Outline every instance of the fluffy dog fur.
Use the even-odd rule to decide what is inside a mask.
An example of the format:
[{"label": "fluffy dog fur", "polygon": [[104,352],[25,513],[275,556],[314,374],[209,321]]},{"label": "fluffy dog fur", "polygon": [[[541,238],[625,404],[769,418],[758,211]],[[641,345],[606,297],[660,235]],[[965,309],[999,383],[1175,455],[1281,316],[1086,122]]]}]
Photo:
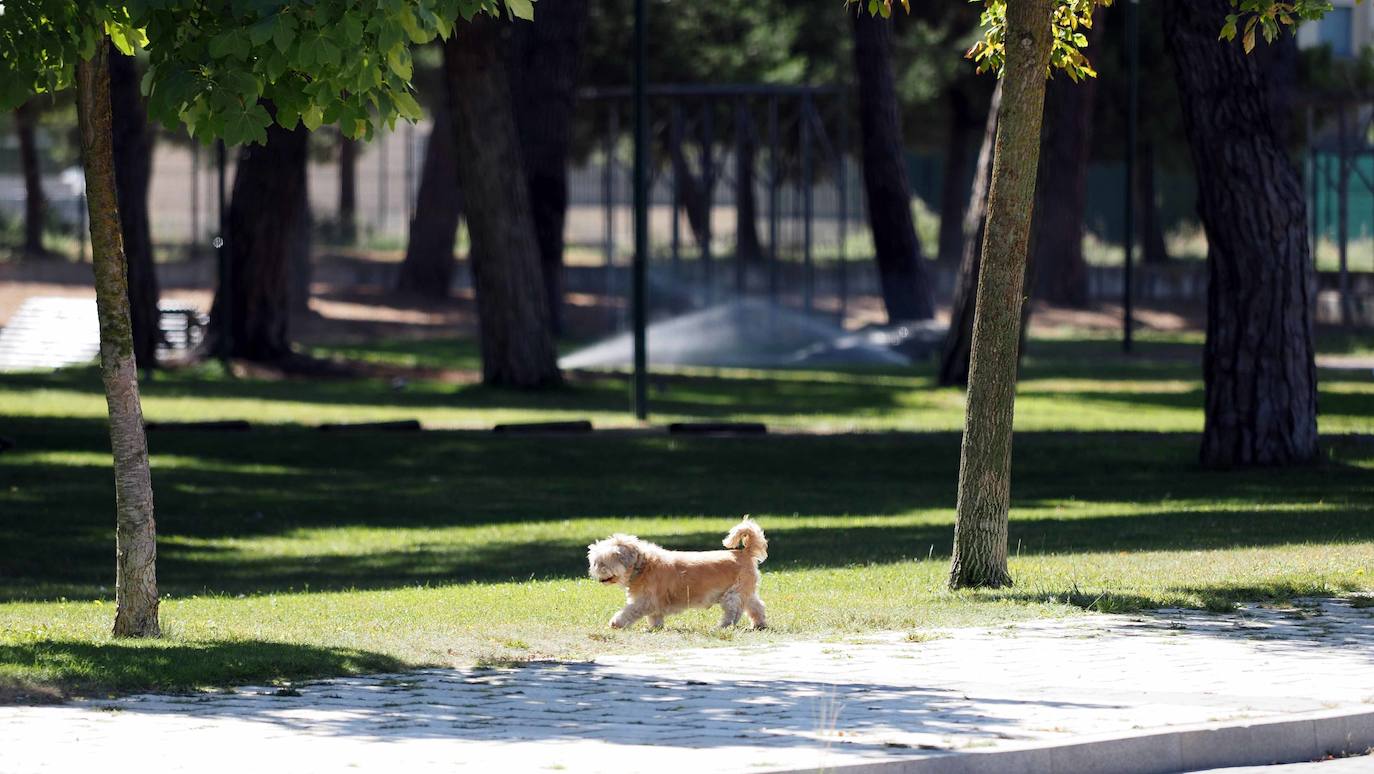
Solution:
[{"label": "fluffy dog fur", "polygon": [[722,541],[727,550],[692,552],[672,551],[630,535],[616,534],[588,546],[589,576],[604,584],[617,584],[626,588],[627,604],[608,622],[611,628],[625,628],[647,615],[653,628],[662,627],[665,616],[693,607],[708,608],[719,603],[723,612],[719,627],[727,628],[736,624],[742,613],[747,615],[757,630],[766,627],[765,607],[758,595],[760,576],[758,565],[767,557],[767,541],[760,526],[747,516]]}]

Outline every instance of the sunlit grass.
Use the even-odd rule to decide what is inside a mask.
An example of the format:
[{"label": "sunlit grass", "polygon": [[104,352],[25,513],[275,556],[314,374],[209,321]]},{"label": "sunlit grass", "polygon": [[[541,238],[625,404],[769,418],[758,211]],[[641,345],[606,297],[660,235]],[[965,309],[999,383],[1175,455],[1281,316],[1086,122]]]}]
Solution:
[{"label": "sunlit grass", "polygon": [[[0,377],[1,434],[17,443],[0,457],[0,691],[58,689],[80,692],[204,686],[441,664],[602,654],[936,628],[1179,605],[1222,611],[1237,602],[1374,589],[1374,378],[1355,372],[1322,372],[1322,421],[1327,464],[1284,471],[1207,472],[1195,464],[1202,414],[1196,336],[1146,339],[1137,359],[1120,358],[1111,340],[1040,338],[1028,358],[1019,398],[1010,547],[1014,589],[952,593],[946,587],[963,400],[961,391],[934,387],[929,366],[906,373],[685,371],[655,384],[656,418],[762,419],[775,428],[926,431],[916,435],[791,435],[730,439],[629,435],[524,438],[472,433],[319,433],[313,423],[417,417],[430,426],[485,427],[495,422],[587,416],[604,426],[627,425],[624,382],[603,379],[544,396],[413,381],[400,390],[383,381],[281,382],[227,379],[213,366],[162,376],[144,387],[150,420],[246,418],[261,426],[247,433],[155,432],[149,435],[157,501],[165,639],[147,644],[111,641],[112,497],[103,399],[92,371]],[[772,629],[715,633],[709,611],[674,617],[665,633],[611,632],[604,625],[621,601],[617,592],[582,579],[587,542],[623,530],[679,548],[710,548],[743,512],[761,519],[773,544],[763,583]],[[470,344],[382,344],[369,356],[431,367],[469,367]]]}]

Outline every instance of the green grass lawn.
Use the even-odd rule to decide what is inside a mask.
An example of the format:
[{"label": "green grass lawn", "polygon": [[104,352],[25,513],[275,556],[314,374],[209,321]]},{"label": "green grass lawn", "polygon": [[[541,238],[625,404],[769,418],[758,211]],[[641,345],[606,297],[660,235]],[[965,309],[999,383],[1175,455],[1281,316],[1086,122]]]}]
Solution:
[{"label": "green grass lawn", "polygon": [[[1366,372],[1323,372],[1321,404],[1326,464],[1286,471],[1216,472],[1194,464],[1201,419],[1196,340],[1185,337],[1144,342],[1142,355],[1125,361],[1108,340],[1036,340],[1018,401],[1011,535],[1013,590],[953,593],[945,590],[962,408],[960,392],[933,387],[928,368],[897,372],[692,373],[662,380],[654,396],[659,418],[739,418],[799,429],[904,429],[913,433],[704,438],[627,434],[532,438],[463,431],[321,434],[312,423],[414,417],[437,427],[485,427],[496,421],[588,417],[603,425],[628,425],[622,381],[585,382],[547,396],[430,383],[228,380],[209,368],[161,376],[144,390],[149,419],[247,418],[264,425],[248,433],[154,432],[150,437],[159,526],[164,640],[150,643],[112,642],[113,507],[103,400],[94,372],[0,376],[0,433],[18,444],[0,456],[0,687],[81,692],[208,686],[437,664],[557,658],[799,637],[834,637],[1175,605],[1225,609],[1237,602],[1374,590],[1374,379]],[[585,544],[614,531],[629,531],[677,548],[710,548],[743,512],[756,515],[770,535],[772,558],[763,566],[771,631],[715,633],[712,612],[679,615],[661,632],[610,632],[604,625],[624,597],[585,579]],[[383,345],[350,355],[449,368],[471,363],[471,347],[449,342]]]}]

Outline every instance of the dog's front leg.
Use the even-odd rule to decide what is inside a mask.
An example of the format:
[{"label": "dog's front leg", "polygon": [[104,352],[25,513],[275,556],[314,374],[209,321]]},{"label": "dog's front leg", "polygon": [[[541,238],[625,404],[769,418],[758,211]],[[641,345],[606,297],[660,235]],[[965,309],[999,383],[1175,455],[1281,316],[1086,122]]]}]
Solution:
[{"label": "dog's front leg", "polygon": [[648,606],[641,602],[637,601],[631,601],[610,620],[609,625],[611,628],[618,629],[626,628],[632,625],[641,618],[648,613]]}]

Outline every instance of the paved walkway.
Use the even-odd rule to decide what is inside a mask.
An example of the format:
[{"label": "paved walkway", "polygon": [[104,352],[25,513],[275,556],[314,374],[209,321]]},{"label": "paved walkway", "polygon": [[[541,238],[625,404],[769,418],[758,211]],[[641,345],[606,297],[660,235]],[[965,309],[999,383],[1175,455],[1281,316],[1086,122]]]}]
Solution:
[{"label": "paved walkway", "polygon": [[[609,658],[594,663],[534,664],[511,670],[434,670],[317,682],[290,691],[244,688],[225,694],[142,696],[37,708],[0,707],[0,772],[97,770],[122,760],[159,772],[442,771],[715,772],[792,770],[921,758],[923,766],[989,758],[981,753],[1070,743],[1107,736],[1140,735],[1189,724],[1239,723],[1300,713],[1366,712],[1374,723],[1374,613],[1338,601],[1289,610],[1250,609],[1234,615],[1170,610],[1146,617],[1096,616],[979,630],[952,630],[918,642],[897,634],[834,642],[802,642]],[[1196,736],[1177,741],[1194,762],[1226,752],[1218,737]],[[1314,747],[1334,743],[1340,731],[1328,725],[1299,729]],[[1168,764],[1147,750],[1134,768],[1167,770]],[[1266,731],[1245,744],[1276,744],[1280,735]],[[1210,766],[1257,762],[1218,758]]]}]

